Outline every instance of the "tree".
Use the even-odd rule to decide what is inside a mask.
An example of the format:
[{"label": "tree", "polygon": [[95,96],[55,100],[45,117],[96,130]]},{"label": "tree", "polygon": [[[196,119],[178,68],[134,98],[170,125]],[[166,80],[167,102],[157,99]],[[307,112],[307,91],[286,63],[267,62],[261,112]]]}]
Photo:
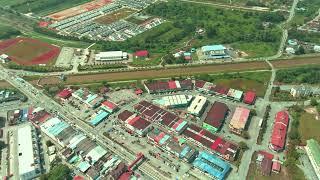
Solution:
[{"label": "tree", "polygon": [[300,55],[305,54],[305,50],[303,46],[299,46],[298,50],[294,53],[297,55]]},{"label": "tree", "polygon": [[255,109],[251,109],[250,112],[251,116],[257,116],[257,113]]},{"label": "tree", "polygon": [[68,166],[67,166],[63,164],[58,164],[52,168],[49,173],[45,174],[40,177],[40,180],[70,180],[72,179],[71,172],[71,171]]},{"label": "tree", "polygon": [[49,140],[46,141],[46,146],[49,147],[53,145],[53,143]]},{"label": "tree", "polygon": [[317,107],[318,103],[316,99],[314,98],[312,98],[310,102],[310,105],[315,107],[316,105]]},{"label": "tree", "polygon": [[245,151],[249,149],[249,148],[245,142],[241,141],[240,143],[239,141],[239,146],[242,151]]},{"label": "tree", "polygon": [[243,131],[242,133],[242,137],[246,139],[249,139],[250,137],[249,133],[247,131]]}]

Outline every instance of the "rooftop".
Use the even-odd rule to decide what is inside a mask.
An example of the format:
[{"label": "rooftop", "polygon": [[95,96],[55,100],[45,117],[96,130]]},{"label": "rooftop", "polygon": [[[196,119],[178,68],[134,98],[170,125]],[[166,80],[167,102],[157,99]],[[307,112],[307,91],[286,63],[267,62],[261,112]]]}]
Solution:
[{"label": "rooftop", "polygon": [[248,120],[250,114],[250,110],[244,107],[237,107],[234,113],[229,125],[230,125],[231,128],[238,129],[244,129]]},{"label": "rooftop", "polygon": [[201,48],[203,52],[204,51],[216,51],[225,50],[226,48],[222,45],[207,45],[209,46],[204,46]]},{"label": "rooftop", "polygon": [[223,103],[219,102],[215,102],[212,106],[207,114],[207,115],[204,122],[213,126],[213,127],[220,128],[222,124],[229,109],[227,105]]}]

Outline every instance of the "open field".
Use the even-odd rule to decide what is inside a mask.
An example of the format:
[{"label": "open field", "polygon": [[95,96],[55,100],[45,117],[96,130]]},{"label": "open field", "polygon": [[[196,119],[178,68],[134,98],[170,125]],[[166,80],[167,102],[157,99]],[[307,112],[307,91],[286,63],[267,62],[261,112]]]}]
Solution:
[{"label": "open field", "polygon": [[7,54],[12,61],[18,64],[24,65],[45,64],[46,64],[55,59],[58,55],[60,51],[61,50],[57,47],[34,39],[24,38],[18,38],[14,39],[11,39],[0,43],[0,53],[2,53]]},{"label": "open field", "polygon": [[68,1],[62,0],[35,0],[31,1],[23,0],[12,0],[7,4],[8,1],[0,1],[0,5],[3,6],[9,5],[8,6],[16,11],[23,13],[29,13],[31,12],[38,15],[46,15],[55,12],[70,8],[87,2],[89,2],[92,0],[66,0]]},{"label": "open field", "polygon": [[95,20],[97,23],[104,24],[110,24],[119,20],[127,17],[137,11],[127,8],[123,8],[121,9],[116,11],[110,14],[107,14]]},{"label": "open field", "polygon": [[316,120],[314,114],[310,114],[305,112],[303,114],[302,112],[299,122],[299,133],[301,136],[301,142],[304,144],[306,144],[306,140],[313,138],[319,142],[320,142],[320,120]]},{"label": "open field", "polygon": [[305,58],[297,58],[293,59],[283,60],[272,61],[272,65],[273,64],[275,68],[280,68],[278,69],[285,68],[289,68],[305,66],[312,65],[320,65],[320,57],[309,57]]},{"label": "open field", "polygon": [[0,22],[0,39],[6,39],[11,37],[16,36],[21,34],[21,32],[17,30],[16,29],[11,27],[12,26],[8,26],[4,24],[1,24]]},{"label": "open field", "polygon": [[84,13],[89,11],[95,9],[99,8],[107,4],[112,2],[112,0],[93,0],[95,1],[88,2],[84,4],[67,9],[64,10],[53,14],[48,15],[47,17],[51,18],[51,19],[59,21],[67,18],[70,17]]},{"label": "open field", "polygon": [[252,90],[256,92],[258,97],[263,97],[265,94],[266,89],[269,81],[271,77],[271,72],[266,71],[268,72],[253,72],[243,73],[231,74],[215,75],[211,76],[214,80],[212,81],[216,84],[222,85],[223,86],[241,90],[244,91]]}]

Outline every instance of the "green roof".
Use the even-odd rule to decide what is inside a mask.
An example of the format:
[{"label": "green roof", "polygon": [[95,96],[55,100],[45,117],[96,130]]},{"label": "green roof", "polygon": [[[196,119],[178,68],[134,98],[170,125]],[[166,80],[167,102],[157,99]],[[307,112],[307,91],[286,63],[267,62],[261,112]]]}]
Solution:
[{"label": "green roof", "polygon": [[313,139],[309,139],[311,140],[307,140],[307,145],[309,148],[312,154],[314,159],[318,166],[320,166],[320,147],[319,143],[315,140]]}]

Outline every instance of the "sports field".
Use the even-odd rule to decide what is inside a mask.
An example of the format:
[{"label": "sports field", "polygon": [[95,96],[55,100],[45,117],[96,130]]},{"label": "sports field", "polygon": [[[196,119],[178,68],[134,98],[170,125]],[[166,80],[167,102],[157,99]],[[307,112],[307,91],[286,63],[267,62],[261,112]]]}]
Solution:
[{"label": "sports field", "polygon": [[53,60],[58,56],[60,52],[60,48],[57,47],[34,39],[26,38],[14,38],[16,39],[11,39],[6,41],[0,42],[0,54],[4,54],[8,55],[11,60],[16,63],[22,65],[46,64]]},{"label": "sports field", "polygon": [[95,20],[97,22],[101,24],[110,24],[119,20],[127,17],[137,11],[135,11],[135,10],[127,8],[123,8],[114,12],[101,17]]}]

